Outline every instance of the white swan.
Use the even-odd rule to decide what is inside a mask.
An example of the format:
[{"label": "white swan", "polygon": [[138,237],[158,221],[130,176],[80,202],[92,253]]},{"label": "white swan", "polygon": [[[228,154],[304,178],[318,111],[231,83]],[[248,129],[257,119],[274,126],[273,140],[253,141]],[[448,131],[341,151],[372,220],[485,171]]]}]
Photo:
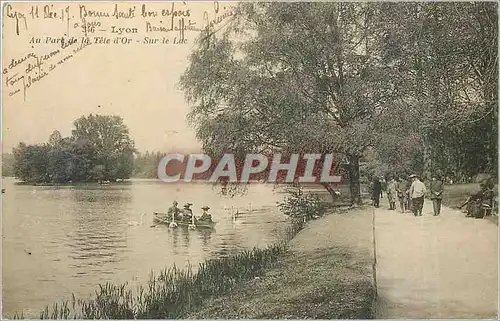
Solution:
[{"label": "white swan", "polygon": [[134,221],[132,221],[128,222],[128,225],[131,226],[139,226],[143,224],[143,216],[147,213],[143,213],[141,216],[141,218],[140,222]]},{"label": "white swan", "polygon": [[175,221],[172,221],[171,223],[170,221],[169,228],[174,228],[178,227],[178,225]]},{"label": "white swan", "polygon": [[241,223],[241,221],[237,219],[240,213],[238,208],[235,213],[234,210],[231,212],[232,224],[235,225],[240,225]]}]

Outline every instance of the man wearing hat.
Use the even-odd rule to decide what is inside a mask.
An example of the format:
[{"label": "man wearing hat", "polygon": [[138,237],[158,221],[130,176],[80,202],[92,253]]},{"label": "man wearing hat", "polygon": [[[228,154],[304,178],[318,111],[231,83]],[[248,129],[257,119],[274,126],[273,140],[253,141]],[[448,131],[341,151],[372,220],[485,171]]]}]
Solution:
[{"label": "man wearing hat", "polygon": [[375,177],[373,182],[372,189],[372,200],[374,207],[378,208],[379,206],[380,197],[382,196],[382,185],[380,179],[377,177]]},{"label": "man wearing hat", "polygon": [[199,220],[207,221],[211,222],[212,218],[208,211],[210,208],[207,206],[205,206],[201,208],[203,211],[202,215],[200,216]]},{"label": "man wearing hat", "polygon": [[408,182],[406,178],[400,177],[396,187],[397,187],[397,195],[399,200],[401,213],[405,213],[405,212],[408,208]]},{"label": "man wearing hat", "polygon": [[426,188],[423,182],[421,182],[417,176],[418,175],[413,174],[409,176],[412,181],[412,183],[410,188],[409,195],[412,201],[413,209],[414,216],[422,216],[422,213],[424,201],[424,196],[426,192]]},{"label": "man wearing hat", "polygon": [[169,219],[172,219],[177,220],[178,218],[179,212],[180,214],[180,209],[177,207],[178,203],[177,201],[174,201],[172,206],[169,209],[167,214]]},{"label": "man wearing hat", "polygon": [[430,185],[431,199],[433,202],[433,206],[434,216],[436,216],[440,214],[441,207],[442,195],[444,188],[444,184],[439,174],[434,174],[433,176],[432,174],[432,179]]},{"label": "man wearing hat", "polygon": [[485,180],[480,183],[480,190],[478,191],[472,192],[465,202],[458,206],[457,206],[460,210],[463,206],[467,205],[467,217],[472,217],[481,218],[485,215],[491,214],[492,204],[493,206],[494,190],[493,192],[494,184],[492,181]]},{"label": "man wearing hat", "polygon": [[395,210],[396,208],[396,201],[398,197],[397,187],[397,183],[394,177],[391,175],[392,176],[388,176],[388,182],[386,190],[386,194],[389,202],[390,210]]},{"label": "man wearing hat", "polygon": [[182,213],[183,215],[183,220],[191,220],[193,213],[190,207],[193,204],[191,203],[186,203],[183,207]]}]

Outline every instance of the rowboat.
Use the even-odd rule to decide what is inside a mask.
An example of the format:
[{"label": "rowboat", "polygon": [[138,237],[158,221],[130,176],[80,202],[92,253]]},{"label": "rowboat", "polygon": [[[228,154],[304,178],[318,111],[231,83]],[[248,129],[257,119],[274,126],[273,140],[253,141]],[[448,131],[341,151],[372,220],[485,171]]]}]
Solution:
[{"label": "rowboat", "polygon": [[[154,212],[153,215],[153,220],[154,224],[170,225],[169,224],[173,221],[169,219],[167,214],[166,213],[162,213]],[[215,228],[216,222],[210,221],[211,222],[206,221],[202,221],[198,220],[195,224],[196,228],[205,229],[211,229]],[[187,221],[175,220],[175,224],[176,222],[179,227],[185,227],[187,228],[191,223],[192,225],[191,221]]]}]

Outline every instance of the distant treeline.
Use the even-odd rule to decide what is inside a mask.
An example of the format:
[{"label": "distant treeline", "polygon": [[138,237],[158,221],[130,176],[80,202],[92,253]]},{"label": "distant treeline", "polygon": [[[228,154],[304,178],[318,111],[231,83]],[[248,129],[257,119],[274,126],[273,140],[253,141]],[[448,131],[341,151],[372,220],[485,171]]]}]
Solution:
[{"label": "distant treeline", "polygon": [[[130,177],[141,178],[157,178],[157,170],[158,164],[162,157],[165,156],[165,153],[155,152],[151,152],[147,151],[144,153],[135,153],[133,161],[133,171]],[[4,153],[2,156],[2,177],[15,177],[15,158],[13,154]],[[65,180],[54,180],[50,182],[70,182]],[[85,180],[88,181],[95,181],[95,179]],[[98,181],[100,179],[104,180],[106,179],[98,177]],[[76,182],[78,180],[70,180]],[[59,166],[58,170],[62,169]],[[22,147],[22,144],[18,145]],[[37,182],[36,180],[31,182]],[[26,150],[28,150],[26,145]],[[38,182],[43,182],[39,180]],[[33,147],[30,148],[33,150]]]},{"label": "distant treeline", "polygon": [[[47,143],[32,145],[21,143],[13,149],[13,164],[12,169],[15,177],[27,183],[57,183],[80,182],[96,182],[102,180],[111,181],[130,178],[134,169],[134,157],[135,149],[133,140],[129,137],[129,131],[122,118],[117,116],[90,115],[87,117],[83,116],[74,121],[74,128],[70,137],[62,137],[58,130],[51,134]],[[5,169],[9,168],[6,163]],[[8,174],[4,172],[4,177]]]},{"label": "distant treeline", "polygon": [[159,162],[162,157],[166,155],[165,153],[155,152],[151,152],[147,151],[143,154],[139,153],[137,154],[134,161],[134,166],[133,177],[140,178],[157,178],[157,170]]},{"label": "distant treeline", "polygon": [[13,154],[7,154],[3,153],[2,156],[2,176],[5,177],[13,177],[14,175],[14,162],[15,162]]}]

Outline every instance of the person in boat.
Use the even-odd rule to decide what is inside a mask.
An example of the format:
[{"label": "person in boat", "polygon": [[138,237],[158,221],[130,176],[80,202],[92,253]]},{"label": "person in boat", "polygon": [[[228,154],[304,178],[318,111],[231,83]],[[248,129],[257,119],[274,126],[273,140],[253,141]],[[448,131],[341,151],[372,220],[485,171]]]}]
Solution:
[{"label": "person in boat", "polygon": [[211,209],[207,206],[203,207],[202,208],[203,212],[199,219],[197,220],[207,222],[212,222],[212,219],[211,214],[208,213],[208,210]]},{"label": "person in boat", "polygon": [[185,221],[191,221],[193,214],[192,210],[190,208],[192,204],[193,203],[188,203],[184,205],[184,207],[181,212],[182,212],[182,220]]},{"label": "person in boat", "polygon": [[168,210],[167,216],[169,220],[178,220],[179,218],[180,209],[177,207],[178,203],[177,201],[174,201],[172,205]]}]

